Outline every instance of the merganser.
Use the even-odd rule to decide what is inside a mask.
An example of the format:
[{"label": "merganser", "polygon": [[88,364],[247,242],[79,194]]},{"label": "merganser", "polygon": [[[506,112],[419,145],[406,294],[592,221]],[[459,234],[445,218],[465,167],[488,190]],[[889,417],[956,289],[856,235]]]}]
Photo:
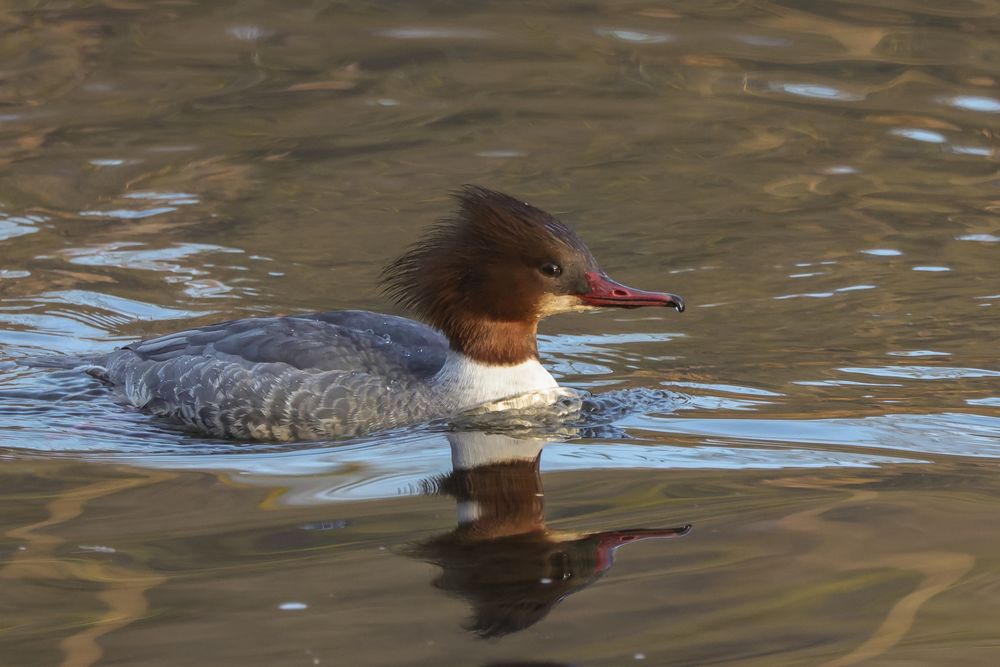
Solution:
[{"label": "merganser", "polygon": [[461,431],[446,434],[452,449],[453,472],[424,484],[430,492],[454,497],[458,506],[458,526],[453,530],[409,546],[402,553],[437,565],[442,570],[433,582],[435,587],[471,603],[474,615],[467,628],[482,637],[498,637],[522,630],[542,620],[559,602],[593,584],[612,568],[616,550],[625,544],[648,539],[670,539],[685,536],[693,527],[689,524],[663,529],[635,528],[593,532],[556,530],[545,525],[544,496],[539,466],[545,441],[496,433]]},{"label": "merganser", "polygon": [[466,186],[457,193],[458,213],[431,228],[425,236],[382,272],[386,294],[427,324],[396,316],[363,311],[345,311],[235,320],[174,333],[125,346],[100,359],[87,371],[113,387],[124,403],[212,436],[260,440],[295,440],[352,436],[449,417],[485,403],[504,408],[554,400],[560,388],[539,360],[535,335],[539,320],[547,315],[606,307],[633,308],[647,306],[685,308],[681,298],[673,294],[638,290],[615,282],[602,271],[581,238],[555,217],[518,199],[478,186]]}]

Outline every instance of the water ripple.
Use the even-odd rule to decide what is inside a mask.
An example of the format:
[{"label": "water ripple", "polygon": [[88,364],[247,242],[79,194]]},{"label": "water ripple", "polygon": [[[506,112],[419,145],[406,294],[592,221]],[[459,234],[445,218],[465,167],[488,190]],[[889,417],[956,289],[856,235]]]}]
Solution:
[{"label": "water ripple", "polygon": [[990,113],[1000,113],[1000,100],[991,97],[967,95],[958,95],[956,96],[940,98],[940,101],[951,106],[967,110]]},{"label": "water ripple", "polygon": [[634,416],[627,419],[627,427],[643,428],[658,432],[732,438],[760,441],[890,449],[906,451],[918,455],[937,454],[976,457],[1000,458],[1000,418],[979,415],[954,413],[920,415],[898,414],[851,419],[845,418],[807,420],[745,419],[687,419],[666,417]]},{"label": "water ripple", "polygon": [[877,248],[875,249],[868,249],[860,251],[861,253],[870,255],[887,257],[892,256],[900,256],[903,254],[900,250],[885,248]]},{"label": "water ripple", "polygon": [[638,44],[659,44],[673,42],[676,38],[668,33],[642,31],[630,29],[610,28],[597,28],[593,31],[599,36],[612,38],[621,41]]},{"label": "water ripple", "polygon": [[864,99],[863,95],[856,94],[847,92],[831,85],[796,82],[774,82],[770,85],[772,90],[784,92],[792,95],[816,99],[840,101],[858,101]]},{"label": "water ripple", "polygon": [[[239,454],[211,457],[197,457],[178,455],[155,455],[138,458],[115,457],[133,464],[172,469],[204,469],[228,472],[241,483],[271,487],[280,484],[286,489],[279,500],[285,505],[309,505],[354,500],[398,497],[410,493],[419,493],[423,481],[451,470],[452,453],[443,437],[427,435],[372,444],[347,445],[333,449],[314,449],[289,452]],[[544,472],[583,470],[646,469],[674,470],[693,469],[719,469],[732,470],[802,468],[868,468],[901,463],[919,464],[926,461],[916,458],[794,448],[771,449],[762,447],[713,444],[682,447],[609,442],[589,443],[569,443],[555,442],[544,445],[540,465]]]},{"label": "water ripple", "polygon": [[985,233],[981,234],[971,234],[961,235],[956,237],[957,240],[981,242],[986,243],[996,243],[1000,242],[1000,236]]},{"label": "water ripple", "polygon": [[482,30],[467,28],[427,27],[402,27],[389,29],[377,30],[374,34],[384,37],[403,40],[442,39],[485,39],[491,36],[489,32]]},{"label": "water ripple", "polygon": [[122,209],[100,210],[85,210],[80,212],[80,215],[86,217],[99,217],[138,220],[176,211],[176,207],[165,206],[147,209]]},{"label": "water ripple", "polygon": [[1000,371],[972,368],[915,366],[891,366],[887,367],[853,367],[839,368],[842,372],[885,377],[925,380],[950,380],[966,378],[1000,377]]},{"label": "water ripple", "polygon": [[62,251],[71,263],[86,266],[102,266],[126,269],[134,269],[195,275],[204,275],[205,271],[191,267],[186,267],[174,261],[197,254],[209,252],[232,253],[243,253],[239,249],[209,244],[191,243],[179,243],[163,248],[147,248],[145,243],[131,242],[118,242],[83,248],[73,248]]},{"label": "water ripple", "polygon": [[40,229],[39,225],[48,219],[43,216],[32,215],[20,216],[9,216],[0,212],[0,241],[3,241],[34,233]]},{"label": "water ripple", "polygon": [[889,131],[889,134],[921,142],[927,143],[942,144],[946,142],[945,136],[939,132],[918,128],[894,128]]}]

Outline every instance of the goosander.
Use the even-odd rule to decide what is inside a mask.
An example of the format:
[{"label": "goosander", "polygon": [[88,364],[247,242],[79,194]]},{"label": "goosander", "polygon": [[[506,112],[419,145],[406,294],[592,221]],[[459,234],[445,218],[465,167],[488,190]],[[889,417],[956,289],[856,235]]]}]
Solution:
[{"label": "goosander", "polygon": [[382,272],[384,291],[424,323],[396,316],[364,311],[344,311],[235,320],[174,333],[127,345],[100,359],[87,371],[111,386],[124,403],[211,436],[259,440],[294,440],[356,436],[405,425],[451,417],[471,408],[488,404],[501,408],[555,400],[560,388],[539,360],[535,335],[539,320],[548,315],[607,307],[635,308],[645,306],[684,308],[682,299],[674,294],[637,290],[615,282],[602,271],[581,238],[555,217],[521,200],[478,186],[466,186],[457,193],[458,212],[430,229],[425,236]]}]

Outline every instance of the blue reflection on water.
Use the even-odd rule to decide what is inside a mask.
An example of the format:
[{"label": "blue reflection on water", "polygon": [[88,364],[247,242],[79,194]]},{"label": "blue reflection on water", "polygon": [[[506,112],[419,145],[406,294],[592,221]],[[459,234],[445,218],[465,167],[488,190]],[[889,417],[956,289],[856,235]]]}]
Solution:
[{"label": "blue reflection on water", "polygon": [[889,366],[885,367],[851,367],[839,368],[841,372],[863,374],[882,377],[904,378],[923,380],[949,380],[965,378],[1000,377],[1000,371],[972,368],[919,366]]},{"label": "blue reflection on water", "polygon": [[967,110],[991,113],[1000,113],[1000,100],[994,98],[982,96],[962,95],[941,98],[941,101],[955,107]]},{"label": "blue reflection on water", "polygon": [[849,447],[870,447],[921,453],[1000,458],[1000,418],[962,413],[921,414],[897,414],[860,418],[843,418],[812,420],[740,419],[683,419],[635,415],[624,421],[628,427],[669,433],[746,439],[756,441],[837,445]]},{"label": "blue reflection on water", "polygon": [[594,33],[603,37],[608,37],[622,41],[640,44],[659,44],[671,42],[675,40],[674,36],[666,33],[642,31],[630,29],[608,28],[597,28]]},{"label": "blue reflection on water", "polygon": [[943,134],[929,130],[914,128],[895,128],[889,131],[890,134],[922,142],[939,144],[947,142]]}]

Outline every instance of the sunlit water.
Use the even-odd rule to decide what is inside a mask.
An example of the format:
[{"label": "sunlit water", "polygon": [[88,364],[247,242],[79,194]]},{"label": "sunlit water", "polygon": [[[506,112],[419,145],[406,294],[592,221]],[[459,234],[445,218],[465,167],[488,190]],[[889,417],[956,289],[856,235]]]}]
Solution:
[{"label": "sunlit water", "polygon": [[[0,665],[624,665],[995,665],[1000,651],[1000,253],[996,133],[1000,125],[1000,5],[994,2],[931,3],[901,0],[881,3],[434,4],[64,2],[0,8],[0,476]],[[55,353],[83,356],[188,325],[250,315],[351,308],[391,309],[375,288],[380,267],[452,206],[446,193],[470,181],[520,195],[576,226],[611,276],[639,287],[677,291],[690,303],[687,313],[635,311],[562,316],[543,324],[543,360],[564,385],[593,394],[583,421],[559,432],[491,435],[433,424],[348,442],[252,444],[202,439],[115,404],[101,385],[78,371],[27,368],[17,360]]]}]

